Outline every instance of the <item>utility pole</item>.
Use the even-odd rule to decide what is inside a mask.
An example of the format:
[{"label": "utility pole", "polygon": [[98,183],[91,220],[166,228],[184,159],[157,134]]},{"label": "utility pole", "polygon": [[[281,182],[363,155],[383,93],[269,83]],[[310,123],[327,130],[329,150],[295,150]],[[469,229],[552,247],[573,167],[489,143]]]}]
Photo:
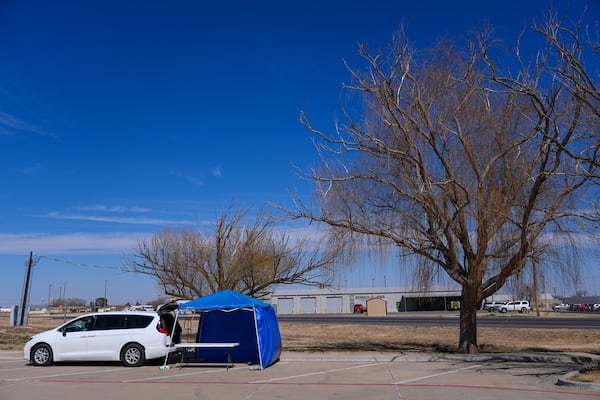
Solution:
[{"label": "utility pole", "polygon": [[540,309],[538,289],[537,274],[537,261],[534,257],[534,259],[532,259],[533,279],[533,286],[534,296],[536,307],[536,316],[540,318]]},{"label": "utility pole", "polygon": [[67,313],[66,302],[66,288],[67,284],[66,280],[64,285],[63,292],[63,316],[65,322],[66,320]]},{"label": "utility pole", "polygon": [[18,320],[17,325],[24,325],[25,323],[26,310],[27,306],[31,278],[31,274],[33,265],[33,256],[32,252],[30,252],[25,279],[24,288],[22,298],[21,307]]}]

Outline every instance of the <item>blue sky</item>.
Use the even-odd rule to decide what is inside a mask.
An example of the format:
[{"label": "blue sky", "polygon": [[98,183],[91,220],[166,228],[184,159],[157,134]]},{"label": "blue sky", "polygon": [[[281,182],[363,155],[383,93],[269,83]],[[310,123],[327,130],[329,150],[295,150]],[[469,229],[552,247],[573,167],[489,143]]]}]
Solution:
[{"label": "blue sky", "polygon": [[[511,48],[519,30],[544,11],[548,1],[416,1],[261,1],[54,1],[0,0],[0,273],[0,305],[18,304],[29,251],[41,257],[34,270],[32,303],[42,303],[66,289],[66,296],[91,300],[104,295],[105,287],[111,303],[150,301],[162,293],[149,278],[121,273],[122,257],[131,252],[136,240],[170,226],[201,227],[214,220],[215,213],[233,202],[259,208],[269,202],[285,204],[294,191],[308,196],[310,189],[294,175],[292,164],[308,167],[317,159],[307,131],[298,122],[299,113],[305,110],[314,126],[329,130],[339,112],[341,83],[350,81],[344,62],[360,67],[356,49],[358,41],[374,49],[389,45],[393,33],[402,25],[417,48],[427,46],[443,35],[458,38],[484,21],[490,21]],[[351,283],[357,285],[368,275],[393,286],[392,272],[358,272]],[[598,15],[598,5],[592,5],[587,15]]]}]

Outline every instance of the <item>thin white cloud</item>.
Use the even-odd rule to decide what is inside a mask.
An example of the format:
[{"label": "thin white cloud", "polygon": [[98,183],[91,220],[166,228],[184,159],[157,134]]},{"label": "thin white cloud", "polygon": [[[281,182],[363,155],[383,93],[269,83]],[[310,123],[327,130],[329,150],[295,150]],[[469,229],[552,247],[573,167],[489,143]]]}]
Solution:
[{"label": "thin white cloud", "polygon": [[189,182],[196,186],[203,186],[204,184],[204,183],[201,179],[194,177],[190,175],[186,175],[185,177],[188,181]]},{"label": "thin white cloud", "polygon": [[213,168],[212,175],[215,177],[222,177],[222,169],[220,165],[218,165]]},{"label": "thin white cloud", "polygon": [[187,174],[183,174],[177,171],[170,171],[170,174],[179,178],[182,178],[186,180],[192,184],[196,186],[204,186],[204,181],[200,178]]},{"label": "thin white cloud", "polygon": [[0,254],[26,254],[32,251],[37,254],[122,254],[130,251],[136,246],[137,238],[149,235],[145,234],[115,233],[102,234],[80,233],[58,234],[32,233],[2,233],[0,236]]},{"label": "thin white cloud", "polygon": [[89,221],[111,223],[141,225],[157,225],[161,226],[170,225],[193,225],[197,223],[195,221],[152,218],[130,217],[104,216],[77,214],[67,214],[55,212],[51,212],[46,214],[41,214],[35,215],[36,217],[56,219],[67,220]]},{"label": "thin white cloud", "polygon": [[81,211],[107,212],[108,213],[147,213],[152,211],[151,209],[143,207],[135,206],[109,205],[105,205],[97,204],[96,205],[80,206],[74,207],[72,208]]},{"label": "thin white cloud", "polygon": [[15,116],[0,110],[0,133],[3,135],[13,135],[24,132],[29,133],[34,133],[40,135],[52,137],[57,137],[54,134],[47,132],[42,128],[36,125],[23,120]]}]

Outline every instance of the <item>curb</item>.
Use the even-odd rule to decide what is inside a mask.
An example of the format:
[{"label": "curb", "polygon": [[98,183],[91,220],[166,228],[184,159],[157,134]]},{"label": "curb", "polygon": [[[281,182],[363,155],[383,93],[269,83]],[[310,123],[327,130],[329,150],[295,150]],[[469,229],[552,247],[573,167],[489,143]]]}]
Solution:
[{"label": "curb", "polygon": [[585,369],[570,372],[561,377],[558,378],[556,385],[561,386],[576,387],[589,390],[593,390],[600,391],[600,384],[591,382],[584,382],[574,381],[570,379],[574,376],[585,370]]}]

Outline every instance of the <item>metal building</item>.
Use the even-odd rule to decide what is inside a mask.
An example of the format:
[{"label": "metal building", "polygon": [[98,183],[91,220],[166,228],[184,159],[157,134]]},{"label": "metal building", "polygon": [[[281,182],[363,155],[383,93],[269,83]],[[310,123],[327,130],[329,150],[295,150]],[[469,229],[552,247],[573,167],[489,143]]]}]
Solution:
[{"label": "metal building", "polygon": [[299,314],[352,313],[355,305],[360,304],[366,308],[366,301],[373,298],[379,298],[387,301],[387,313],[413,311],[433,311],[452,310],[460,307],[460,288],[434,287],[424,291],[417,291],[413,288],[393,287],[386,288],[348,288],[338,289],[334,288],[318,289],[305,288],[293,289],[282,289],[274,291],[266,300],[272,304],[278,314]]}]

